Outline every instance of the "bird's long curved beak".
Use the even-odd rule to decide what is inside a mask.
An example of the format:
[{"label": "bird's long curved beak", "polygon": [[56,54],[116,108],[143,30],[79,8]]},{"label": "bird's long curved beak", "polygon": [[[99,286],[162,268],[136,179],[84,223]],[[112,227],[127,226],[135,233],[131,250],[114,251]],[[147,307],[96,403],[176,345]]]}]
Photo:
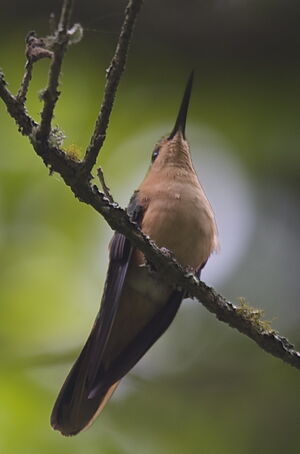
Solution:
[{"label": "bird's long curved beak", "polygon": [[182,131],[181,132],[185,140],[185,127],[189,104],[192,88],[193,83],[194,71],[192,71],[188,79],[180,107],[177,117],[175,125],[171,133],[168,138],[168,140],[170,140],[175,136],[178,131]]}]

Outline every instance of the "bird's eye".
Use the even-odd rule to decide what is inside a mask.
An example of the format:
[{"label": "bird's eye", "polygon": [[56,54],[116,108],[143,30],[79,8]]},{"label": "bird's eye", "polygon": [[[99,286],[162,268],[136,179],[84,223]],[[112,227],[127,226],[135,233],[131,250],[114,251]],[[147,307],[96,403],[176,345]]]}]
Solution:
[{"label": "bird's eye", "polygon": [[159,153],[159,147],[156,147],[153,152],[152,155],[151,159],[152,163],[154,162],[157,157]]}]

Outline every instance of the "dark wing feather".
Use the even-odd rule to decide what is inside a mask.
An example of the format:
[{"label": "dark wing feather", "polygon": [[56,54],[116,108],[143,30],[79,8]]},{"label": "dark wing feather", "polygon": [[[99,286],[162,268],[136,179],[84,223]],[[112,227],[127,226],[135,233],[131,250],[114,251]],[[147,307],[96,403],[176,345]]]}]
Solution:
[{"label": "dark wing feather", "polygon": [[110,260],[101,308],[95,322],[93,345],[90,352],[93,362],[89,365],[88,376],[88,386],[91,386],[94,382],[97,372],[102,361],[103,354],[109,337],[119,305],[121,295],[133,248],[128,240],[121,233],[115,233],[111,243],[110,254]]},{"label": "dark wing feather", "polygon": [[79,357],[72,368],[59,394],[53,409],[51,417],[51,425],[66,434],[71,434],[77,429],[73,426],[73,422],[82,413],[82,409],[87,414],[93,413],[97,410],[98,406],[94,407],[95,402],[88,400],[89,389],[94,381],[97,374],[101,369],[101,360],[117,311],[128,266],[132,253],[132,248],[130,243],[121,233],[115,233],[111,243],[109,267],[100,311],[96,319],[90,335]]},{"label": "dark wing feather", "polygon": [[[110,248],[110,261],[100,310],[88,339],[80,355],[73,366],[66,379],[58,396],[53,409],[51,417],[51,425],[56,429],[67,435],[76,433],[86,425],[97,410],[99,406],[99,397],[97,401],[88,398],[91,389],[96,377],[102,372],[101,361],[113,324],[118,308],[125,279],[133,249],[128,239],[123,235],[119,233],[115,233],[112,240]],[[139,223],[142,219],[143,211],[142,207],[138,204],[138,192],[135,192],[129,203],[128,209],[128,213],[132,220]],[[104,396],[108,390],[103,390]]]}]

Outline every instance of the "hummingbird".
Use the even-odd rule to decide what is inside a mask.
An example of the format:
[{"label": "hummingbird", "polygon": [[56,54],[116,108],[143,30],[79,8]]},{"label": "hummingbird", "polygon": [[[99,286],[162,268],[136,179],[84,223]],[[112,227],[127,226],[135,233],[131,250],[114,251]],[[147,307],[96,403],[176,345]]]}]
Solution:
[{"label": "hummingbird", "polygon": [[[67,436],[76,434],[90,426],[103,409],[122,379],[166,330],[174,318],[183,299],[187,296],[183,290],[170,285],[154,270],[149,269],[146,259],[142,252],[135,248],[123,234],[115,232],[109,246],[109,265],[100,308],[91,332],[79,356],[68,375],[56,400],[51,417],[51,426]],[[131,198],[127,208],[127,212],[131,220],[160,247],[170,251],[181,265],[193,271],[199,276],[212,252],[218,248],[218,237],[214,213],[196,174],[192,162],[189,146],[185,136],[186,121],[193,82],[193,71],[189,76],[174,127],[169,135],[160,140],[153,150],[150,167],[144,179]]]}]

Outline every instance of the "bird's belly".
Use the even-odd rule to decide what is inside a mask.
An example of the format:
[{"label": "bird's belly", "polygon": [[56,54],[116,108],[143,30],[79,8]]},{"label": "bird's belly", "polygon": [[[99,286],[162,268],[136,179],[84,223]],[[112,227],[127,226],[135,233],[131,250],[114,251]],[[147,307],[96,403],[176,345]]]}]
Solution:
[{"label": "bird's belly", "polygon": [[178,201],[174,196],[174,199],[164,200],[157,200],[151,203],[144,218],[142,226],[142,230],[154,240],[159,247],[164,247],[172,251],[180,264],[184,266],[189,266],[196,269],[206,261],[212,251],[213,237],[213,228],[212,221],[205,206],[199,202],[197,197],[186,199],[179,198]]}]

